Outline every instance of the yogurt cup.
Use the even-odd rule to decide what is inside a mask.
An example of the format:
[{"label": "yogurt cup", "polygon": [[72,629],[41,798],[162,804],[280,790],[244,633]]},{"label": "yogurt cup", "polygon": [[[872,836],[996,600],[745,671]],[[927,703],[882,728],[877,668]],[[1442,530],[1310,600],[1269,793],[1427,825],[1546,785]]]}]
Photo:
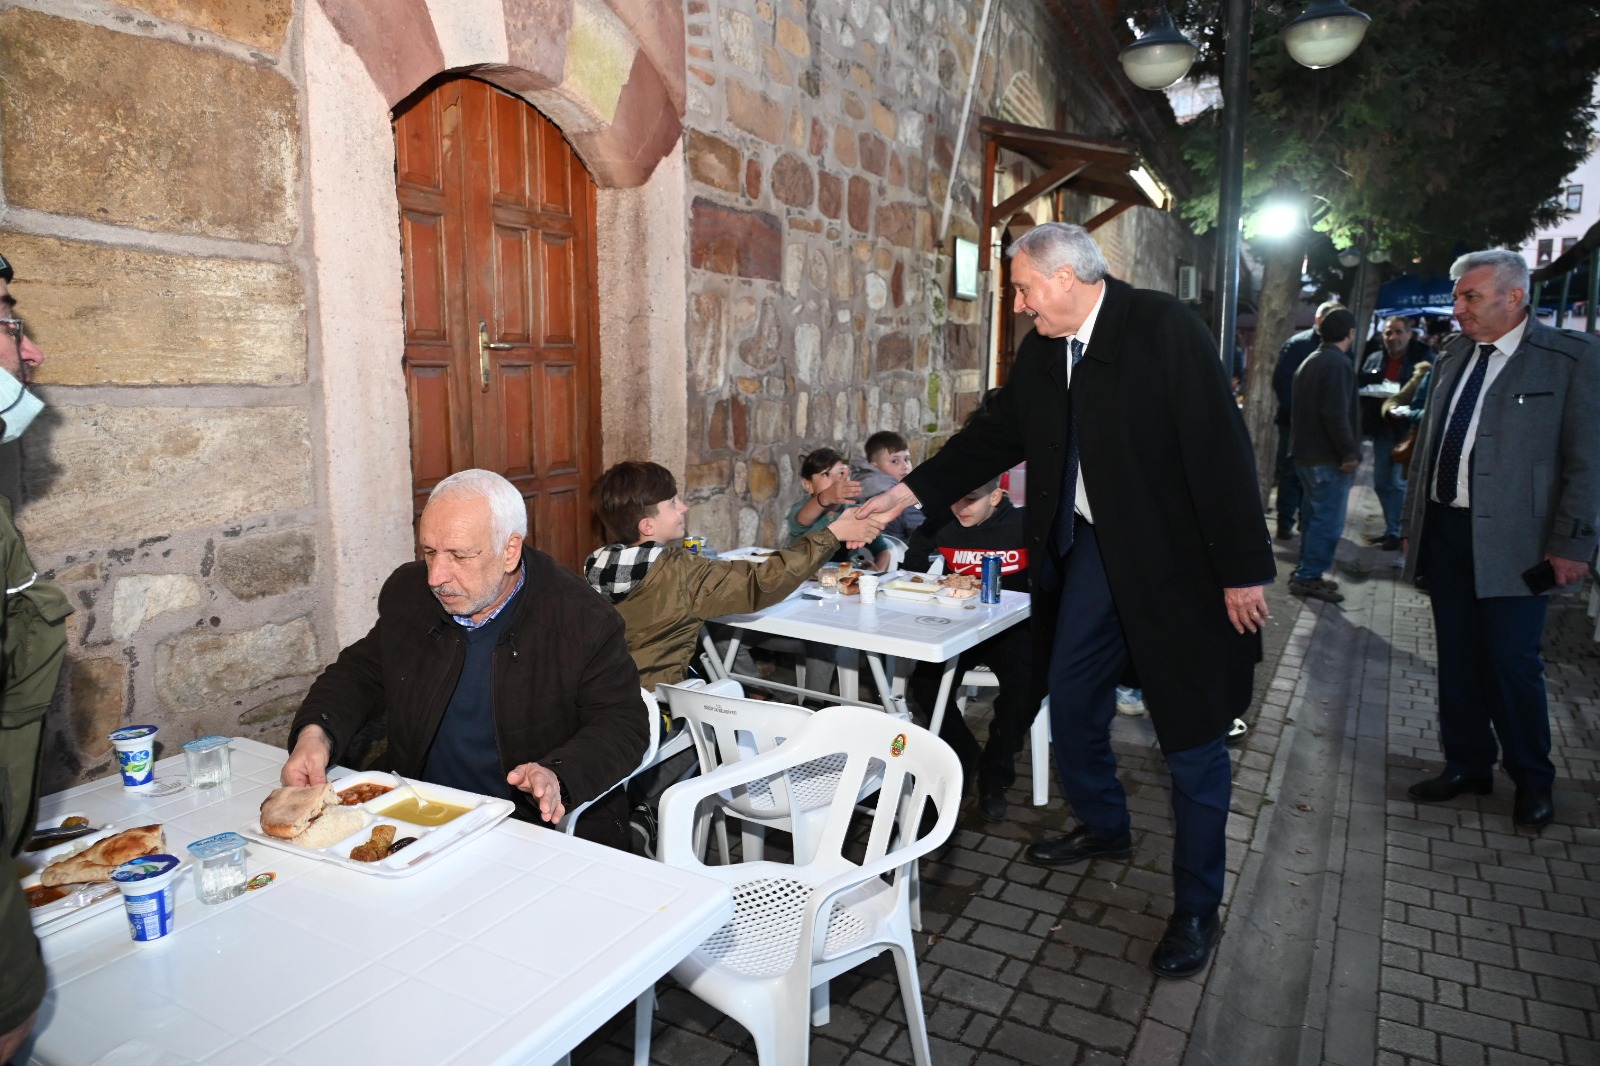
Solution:
[{"label": "yogurt cup", "polygon": [[179,871],[180,859],[168,854],[155,854],[130,860],[116,867],[110,877],[121,891],[132,940],[138,943],[149,943],[166,936],[173,928],[175,896],[176,892],[174,881]]},{"label": "yogurt cup", "polygon": [[880,579],[879,575],[870,573],[863,573],[859,580],[859,589],[863,604],[872,603],[879,591]]},{"label": "yogurt cup", "polygon": [[115,750],[124,788],[134,792],[148,792],[154,785],[154,741],[159,727],[151,725],[136,725],[118,729],[110,733],[109,737]]}]

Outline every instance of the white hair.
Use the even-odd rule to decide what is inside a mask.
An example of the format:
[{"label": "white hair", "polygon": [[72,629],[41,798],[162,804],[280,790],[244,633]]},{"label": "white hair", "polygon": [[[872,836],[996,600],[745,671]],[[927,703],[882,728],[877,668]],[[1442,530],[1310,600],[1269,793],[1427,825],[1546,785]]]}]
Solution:
[{"label": "white hair", "polygon": [[1043,275],[1052,276],[1064,268],[1070,267],[1078,279],[1088,284],[1099,282],[1109,273],[1109,266],[1097,244],[1084,227],[1075,224],[1052,222],[1036,226],[1019,238],[1008,250],[1008,258],[1026,255],[1033,268]]},{"label": "white hair", "polygon": [[521,494],[506,478],[495,472],[482,469],[469,469],[451,475],[439,482],[430,493],[429,502],[443,498],[454,499],[473,498],[482,499],[489,505],[491,517],[490,529],[492,540],[497,549],[503,548],[513,533],[526,540],[528,526],[526,504]]},{"label": "white hair", "polygon": [[1529,268],[1525,259],[1520,253],[1508,249],[1500,248],[1468,253],[1457,258],[1450,268],[1449,275],[1453,281],[1461,279],[1465,274],[1482,267],[1491,267],[1498,291],[1505,293],[1518,288],[1523,294],[1521,306],[1528,305],[1531,284]]}]

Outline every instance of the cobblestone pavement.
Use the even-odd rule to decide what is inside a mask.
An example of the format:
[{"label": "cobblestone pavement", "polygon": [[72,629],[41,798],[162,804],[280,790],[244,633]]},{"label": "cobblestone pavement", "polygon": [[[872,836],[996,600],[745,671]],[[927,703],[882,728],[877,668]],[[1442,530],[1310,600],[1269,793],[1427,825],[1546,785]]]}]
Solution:
[{"label": "cobblestone pavement", "polygon": [[[967,810],[950,844],[923,865],[923,930],[918,939],[918,965],[935,1064],[1078,1066],[1163,1063],[1600,1064],[1600,815],[1600,651],[1582,601],[1574,595],[1553,603],[1546,648],[1558,778],[1556,824],[1537,834],[1512,827],[1509,782],[1501,775],[1495,795],[1428,806],[1409,801],[1405,788],[1441,767],[1434,717],[1433,631],[1426,595],[1400,582],[1391,556],[1362,545],[1383,526],[1370,488],[1358,487],[1338,559],[1344,604],[1305,603],[1286,593],[1298,543],[1279,544],[1280,581],[1268,590],[1272,613],[1249,736],[1235,752],[1224,936],[1210,968],[1188,981],[1156,981],[1145,966],[1170,910],[1171,827],[1166,774],[1147,718],[1119,716],[1113,735],[1133,815],[1136,848],[1129,862],[1097,861],[1067,870],[1037,868],[1021,856],[1025,844],[1073,825],[1053,782],[1049,806],[1032,808],[1024,756],[1008,822],[991,828]],[[885,956],[833,983],[831,1021],[813,1030],[812,1061],[820,1066],[912,1062],[893,968]],[[651,1062],[680,1066],[754,1063],[753,1046],[742,1028],[667,980],[660,983]],[[631,1015],[622,1015],[573,1055],[579,1065],[632,1062]]]}]

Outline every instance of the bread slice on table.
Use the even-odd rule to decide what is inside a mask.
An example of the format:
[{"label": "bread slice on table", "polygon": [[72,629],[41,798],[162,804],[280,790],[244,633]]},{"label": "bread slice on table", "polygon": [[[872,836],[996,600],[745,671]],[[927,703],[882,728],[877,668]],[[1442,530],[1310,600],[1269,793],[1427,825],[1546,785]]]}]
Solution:
[{"label": "bread slice on table", "polygon": [[292,839],[305,832],[308,826],[321,815],[326,807],[339,805],[338,794],[331,784],[281,787],[275,790],[263,801],[260,811],[262,833],[284,839]]},{"label": "bread slice on table", "polygon": [[88,848],[48,866],[41,872],[41,885],[50,886],[111,881],[111,872],[123,862],[148,855],[163,853],[165,845],[162,826],[158,824],[129,829],[94,843]]}]

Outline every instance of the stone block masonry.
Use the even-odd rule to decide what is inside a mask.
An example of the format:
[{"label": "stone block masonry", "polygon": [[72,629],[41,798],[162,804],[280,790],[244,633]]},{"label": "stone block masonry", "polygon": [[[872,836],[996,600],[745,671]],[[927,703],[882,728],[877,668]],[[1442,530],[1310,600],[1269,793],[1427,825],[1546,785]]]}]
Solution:
[{"label": "stone block masonry", "polygon": [[11,290],[47,360],[36,378],[48,407],[21,443],[18,484],[6,484],[36,566],[65,589],[74,606],[59,702],[47,720],[44,788],[58,789],[112,770],[107,732],[134,719],[162,725],[167,749],[207,732],[276,737],[333,645],[327,598],[308,595],[324,548],[314,464],[318,417],[310,400],[311,360],[302,241],[302,91],[292,53],[293,0],[135,0],[116,18],[80,5],[46,3],[0,10],[0,194],[8,210],[0,246],[17,271]]}]

